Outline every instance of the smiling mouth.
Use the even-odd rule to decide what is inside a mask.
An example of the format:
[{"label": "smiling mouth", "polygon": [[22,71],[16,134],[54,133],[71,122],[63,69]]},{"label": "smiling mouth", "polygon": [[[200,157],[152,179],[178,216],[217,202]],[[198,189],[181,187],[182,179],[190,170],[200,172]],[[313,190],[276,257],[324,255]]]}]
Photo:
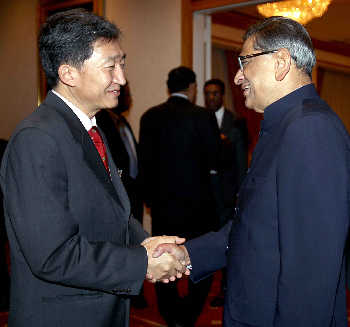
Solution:
[{"label": "smiling mouth", "polygon": [[242,86],[243,95],[246,96],[248,95],[250,87],[247,85],[243,87]]},{"label": "smiling mouth", "polygon": [[112,90],[107,92],[114,94],[112,95],[119,96],[120,95],[120,91],[118,90]]}]

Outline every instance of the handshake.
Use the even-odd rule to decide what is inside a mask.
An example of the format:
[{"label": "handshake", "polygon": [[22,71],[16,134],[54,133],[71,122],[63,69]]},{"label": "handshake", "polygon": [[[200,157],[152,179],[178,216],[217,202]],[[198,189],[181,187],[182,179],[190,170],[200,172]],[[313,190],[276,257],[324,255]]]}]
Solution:
[{"label": "handshake", "polygon": [[148,265],[146,279],[154,283],[160,281],[167,284],[169,281],[173,281],[177,278],[181,278],[182,274],[189,275],[190,273],[189,269],[187,268],[190,263],[189,255],[184,245],[180,245],[185,242],[185,238],[180,238],[176,236],[159,236],[155,237],[149,237],[140,244],[146,248],[148,259]]}]

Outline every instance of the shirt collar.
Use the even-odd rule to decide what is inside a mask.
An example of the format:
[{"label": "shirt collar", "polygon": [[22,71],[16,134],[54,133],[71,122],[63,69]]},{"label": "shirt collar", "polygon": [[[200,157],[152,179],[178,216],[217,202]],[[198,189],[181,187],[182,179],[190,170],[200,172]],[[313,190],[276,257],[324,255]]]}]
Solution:
[{"label": "shirt collar", "polygon": [[303,101],[307,98],[312,98],[319,97],[315,88],[314,84],[308,84],[294,91],[273,103],[264,109],[264,118],[261,123],[261,130],[267,131],[272,128],[275,124],[280,122],[288,111],[290,109],[297,106],[302,104]]},{"label": "shirt collar", "polygon": [[224,108],[223,106],[215,112],[215,114],[218,124],[218,125],[220,128],[222,123],[224,112]]},{"label": "shirt collar", "polygon": [[179,93],[175,92],[170,94],[172,95],[170,96],[174,96],[181,97],[187,99],[188,99],[188,96],[182,93]]},{"label": "shirt collar", "polygon": [[72,103],[56,91],[54,90],[52,90],[53,93],[64,101],[67,105],[79,119],[86,130],[89,131],[93,126],[97,126],[95,115],[94,117],[90,119],[87,115]]}]

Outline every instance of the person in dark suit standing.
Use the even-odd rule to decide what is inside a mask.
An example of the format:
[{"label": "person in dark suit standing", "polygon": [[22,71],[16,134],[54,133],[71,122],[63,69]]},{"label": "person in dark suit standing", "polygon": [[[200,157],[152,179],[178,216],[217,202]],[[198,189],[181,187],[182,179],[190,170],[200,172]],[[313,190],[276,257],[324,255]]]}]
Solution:
[{"label": "person in dark suit standing", "polygon": [[224,82],[219,79],[214,78],[205,82],[204,88],[205,108],[209,111],[215,114],[218,126],[220,130],[220,137],[222,142],[221,159],[221,182],[223,189],[223,199],[224,207],[220,219],[220,225],[222,227],[226,223],[230,216],[231,210],[235,205],[236,198],[236,194],[246,172],[247,168],[247,155],[248,135],[245,120],[237,117],[234,112],[224,107],[224,102],[225,86]]},{"label": "person in dark suit standing", "polygon": [[[151,250],[159,240],[146,238],[147,234],[130,213],[130,204],[102,132],[96,127],[95,114],[102,108],[112,108],[117,105],[120,87],[125,84],[124,69],[125,55],[118,43],[119,31],[117,27],[103,18],[83,10],[76,9],[55,14],[49,17],[41,29],[39,37],[39,51],[42,64],[49,85],[52,89],[38,108],[17,126],[6,148],[1,167],[1,185],[3,190],[6,225],[10,245],[11,263],[11,284],[9,326],[70,327],[77,326],[92,327],[128,326],[130,296],[138,293],[147,274],[149,279],[166,281],[180,275],[184,268],[169,255],[158,262],[151,255]],[[160,239],[175,241],[172,237]]]},{"label": "person in dark suit standing", "polygon": [[[123,114],[129,110],[132,104],[132,101],[129,84],[128,82],[120,88],[120,94],[118,98],[118,106],[110,110],[101,110],[96,115],[96,120],[99,127],[105,135],[114,161],[121,175],[121,179],[129,197],[133,215],[142,225],[143,219],[143,204],[138,173],[138,145],[131,127],[127,120]],[[139,295],[133,297],[131,302],[132,306],[139,308],[144,308],[148,306],[142,288]]]},{"label": "person in dark suit standing", "polygon": [[[153,235],[163,235],[170,231],[188,239],[201,235],[217,228],[218,218],[212,179],[217,176],[220,147],[219,131],[214,116],[210,114],[203,108],[194,105],[196,93],[196,75],[191,69],[181,66],[169,71],[167,83],[170,95],[167,101],[146,111],[141,118],[139,144],[140,152],[140,171],[143,184],[145,202],[151,211]],[[208,279],[196,285],[189,281],[188,296],[184,299],[178,295],[176,284],[167,285],[163,284],[156,284],[156,289],[159,311],[169,326],[183,325],[194,326],[196,320],[201,312],[211,284]]]},{"label": "person in dark suit standing", "polygon": [[192,265],[191,278],[195,281],[201,280],[214,271],[227,266],[227,289],[224,308],[224,326],[237,327],[250,326],[263,327],[348,327],[345,279],[346,269],[346,243],[349,228],[350,162],[350,137],[340,119],[318,95],[312,82],[311,75],[316,59],[311,39],[305,28],[295,21],[284,17],[270,17],[250,27],[244,36],[243,48],[238,58],[240,67],[235,76],[235,84],[241,87],[247,107],[264,114],[259,140],[254,151],[248,174],[243,181],[239,191],[236,217],[218,232],[208,234],[188,242],[182,247],[162,246],[156,254],[166,249]]},{"label": "person in dark suit standing", "polygon": [[[224,108],[224,103],[225,85],[223,81],[219,79],[214,78],[205,82],[203,90],[204,91],[205,107],[208,111],[214,113],[220,130],[220,136],[222,141],[221,164],[221,178],[220,178],[222,189],[222,203],[220,215],[220,227],[224,226],[232,216],[232,209],[236,204],[236,195],[247,169],[247,156],[248,136],[245,120],[237,118],[233,111]],[[210,304],[214,307],[223,306],[224,302],[224,292],[226,288],[226,270],[222,269],[221,290],[220,294],[213,299]]]}]

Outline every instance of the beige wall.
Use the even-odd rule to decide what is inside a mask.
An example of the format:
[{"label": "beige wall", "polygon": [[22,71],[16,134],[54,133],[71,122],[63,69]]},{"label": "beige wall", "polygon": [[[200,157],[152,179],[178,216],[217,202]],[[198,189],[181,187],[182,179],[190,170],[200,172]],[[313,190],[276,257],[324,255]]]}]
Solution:
[{"label": "beige wall", "polygon": [[[121,41],[122,46],[127,55],[127,67],[126,71],[130,86],[133,101],[133,105],[128,117],[137,138],[139,133],[139,123],[141,115],[150,107],[160,103],[167,99],[167,93],[166,82],[168,71],[181,64],[181,0],[105,0],[105,11],[106,17],[118,25],[123,32],[123,37]],[[148,212],[145,211],[143,223],[144,228],[151,233],[151,218]]]},{"label": "beige wall", "polygon": [[123,37],[121,41],[122,46],[127,55],[127,77],[129,81],[133,100],[133,106],[129,114],[129,119],[136,136],[138,136],[139,128],[139,121],[141,114],[151,106],[161,103],[167,99],[166,81],[169,70],[181,64],[181,0],[105,0],[105,9],[106,17],[118,25],[123,32]]},{"label": "beige wall", "polygon": [[37,0],[13,0],[11,1],[0,1],[0,95],[0,138],[8,139],[17,124],[35,108],[37,104],[37,73],[36,26]]}]

